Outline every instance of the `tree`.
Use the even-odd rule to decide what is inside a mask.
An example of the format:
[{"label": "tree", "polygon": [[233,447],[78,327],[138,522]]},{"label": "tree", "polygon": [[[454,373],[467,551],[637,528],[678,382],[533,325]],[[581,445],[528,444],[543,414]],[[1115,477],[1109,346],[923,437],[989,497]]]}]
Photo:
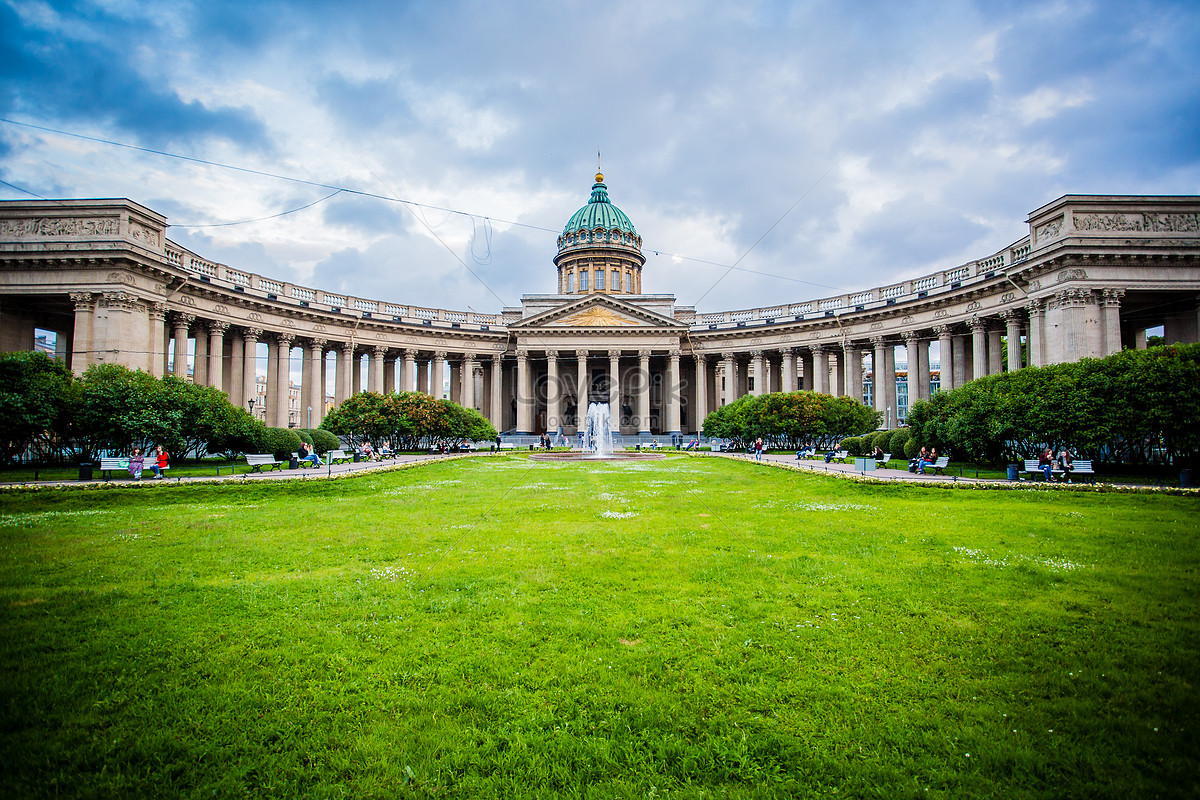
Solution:
[{"label": "tree", "polygon": [[182,410],[169,401],[162,382],[142,371],[111,364],[95,364],[88,368],[80,380],[72,386],[71,400],[68,405],[68,431],[81,455],[90,459],[103,450],[127,451],[134,446],[145,448],[152,443],[180,441]]},{"label": "tree", "polygon": [[44,456],[53,449],[65,426],[65,413],[68,403],[73,376],[64,363],[39,352],[0,353],[0,417],[4,422],[3,431],[0,435],[0,446],[5,464],[32,449],[37,456]]},{"label": "tree", "polygon": [[786,393],[772,393],[758,396],[747,395],[710,413],[704,421],[703,430],[710,436],[729,439],[737,446],[743,446],[761,436],[769,447],[792,449],[833,446],[848,436],[865,434],[873,430],[879,425],[880,414],[849,397],[838,397],[807,391]]}]

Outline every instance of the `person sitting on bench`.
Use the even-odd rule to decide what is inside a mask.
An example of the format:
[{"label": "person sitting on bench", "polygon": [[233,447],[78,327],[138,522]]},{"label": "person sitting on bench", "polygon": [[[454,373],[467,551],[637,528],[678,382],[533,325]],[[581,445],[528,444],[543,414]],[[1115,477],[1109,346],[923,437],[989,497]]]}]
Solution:
[{"label": "person sitting on bench", "polygon": [[314,449],[310,449],[306,443],[302,442],[299,451],[299,461],[303,462],[308,461],[312,467],[320,467],[322,463]]}]

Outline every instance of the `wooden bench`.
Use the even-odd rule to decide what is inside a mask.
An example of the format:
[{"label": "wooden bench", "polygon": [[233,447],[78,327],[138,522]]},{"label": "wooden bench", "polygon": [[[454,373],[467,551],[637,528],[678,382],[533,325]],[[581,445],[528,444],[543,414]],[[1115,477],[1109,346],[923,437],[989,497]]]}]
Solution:
[{"label": "wooden bench", "polygon": [[353,457],[346,453],[344,449],[336,449],[327,452],[326,457],[329,463],[349,463]]},{"label": "wooden bench", "polygon": [[251,473],[258,472],[262,472],[265,466],[272,470],[280,470],[284,462],[275,459],[273,454],[244,454],[247,463],[251,468]]},{"label": "wooden bench", "polygon": [[101,457],[99,468],[104,475],[106,481],[110,480],[110,473],[115,470],[128,471],[129,460],[127,457],[123,458],[117,458]]},{"label": "wooden bench", "polygon": [[[1071,470],[1069,474],[1062,470],[1058,469],[1057,465],[1052,465],[1051,478],[1057,477],[1061,480],[1063,475],[1067,475],[1069,481],[1075,476],[1087,475],[1090,482],[1094,479],[1095,474],[1093,468],[1092,460],[1077,459],[1073,461]],[[1039,459],[1026,459],[1024,472],[1033,474],[1035,480],[1040,473],[1044,475],[1044,471],[1039,465]]]},{"label": "wooden bench", "polygon": [[890,461],[891,457],[891,453],[884,453],[882,459],[876,459],[876,467],[879,468],[885,467],[888,462]]},{"label": "wooden bench", "polygon": [[929,465],[935,470],[935,474],[944,475],[943,470],[948,466],[949,460],[949,456],[941,456],[933,463]]}]

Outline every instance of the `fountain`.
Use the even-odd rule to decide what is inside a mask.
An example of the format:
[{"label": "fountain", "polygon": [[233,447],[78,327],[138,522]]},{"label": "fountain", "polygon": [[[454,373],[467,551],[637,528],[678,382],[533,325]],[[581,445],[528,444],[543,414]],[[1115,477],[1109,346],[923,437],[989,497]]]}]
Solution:
[{"label": "fountain", "polygon": [[611,458],[613,453],[612,445],[610,409],[608,403],[590,403],[588,407],[586,422],[583,434],[582,450],[585,458]]},{"label": "fountain", "polygon": [[529,457],[535,460],[556,461],[602,460],[607,461],[642,460],[654,460],[663,458],[663,454],[614,452],[612,438],[610,409],[608,403],[589,403],[585,424],[580,430],[582,437],[582,450],[562,453],[535,453]]}]

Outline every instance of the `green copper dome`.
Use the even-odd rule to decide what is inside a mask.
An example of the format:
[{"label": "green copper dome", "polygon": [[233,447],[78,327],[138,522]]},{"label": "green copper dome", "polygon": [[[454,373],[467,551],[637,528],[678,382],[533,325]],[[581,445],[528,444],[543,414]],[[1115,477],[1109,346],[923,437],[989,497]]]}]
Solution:
[{"label": "green copper dome", "polygon": [[616,230],[636,236],[636,231],[628,216],[610,202],[602,174],[597,174],[588,203],[577,211],[568,221],[563,232],[565,236],[581,231],[593,231],[597,229],[608,231]]}]

